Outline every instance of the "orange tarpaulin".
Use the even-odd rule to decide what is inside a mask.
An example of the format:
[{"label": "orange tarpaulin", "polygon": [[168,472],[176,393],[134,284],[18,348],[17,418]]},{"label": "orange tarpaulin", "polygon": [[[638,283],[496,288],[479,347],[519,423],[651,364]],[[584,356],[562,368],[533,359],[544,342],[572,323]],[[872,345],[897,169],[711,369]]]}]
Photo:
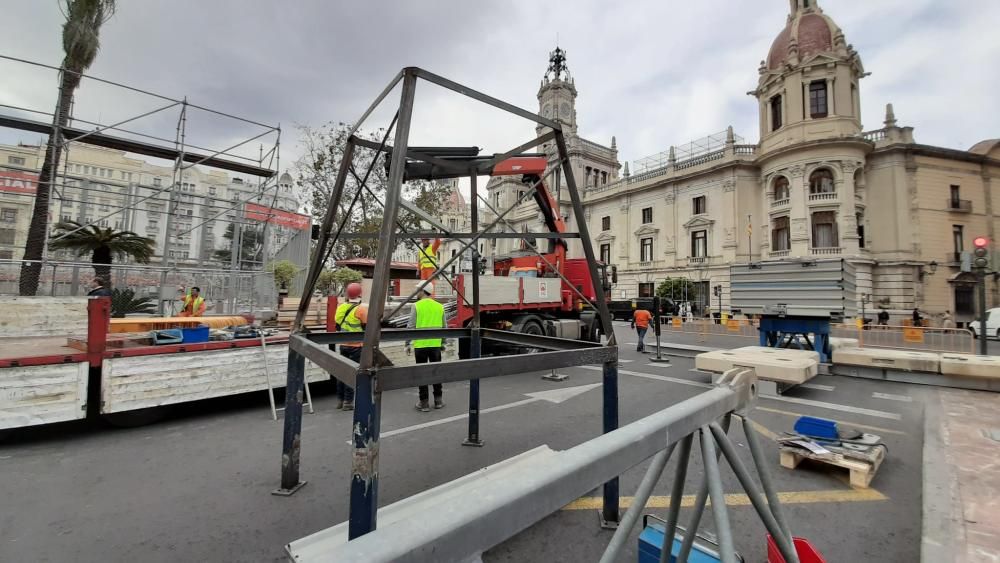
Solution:
[{"label": "orange tarpaulin", "polygon": [[241,316],[212,316],[210,317],[160,317],[138,318],[119,318],[110,320],[110,333],[143,332],[173,328],[195,327],[203,324],[213,328],[223,328],[231,326],[240,326],[248,324],[247,320]]}]

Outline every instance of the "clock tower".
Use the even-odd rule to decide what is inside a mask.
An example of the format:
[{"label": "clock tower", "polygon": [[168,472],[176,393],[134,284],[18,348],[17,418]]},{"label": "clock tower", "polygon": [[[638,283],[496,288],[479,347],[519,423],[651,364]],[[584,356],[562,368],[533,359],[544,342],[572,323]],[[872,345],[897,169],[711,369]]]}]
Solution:
[{"label": "clock tower", "polygon": [[[567,137],[576,135],[576,115],[575,102],[577,95],[574,81],[566,64],[566,52],[558,47],[550,53],[548,68],[543,78],[537,95],[539,103],[539,112],[544,117],[558,121],[564,125],[564,132]],[[538,134],[542,133],[545,128],[540,126],[535,129]]]}]

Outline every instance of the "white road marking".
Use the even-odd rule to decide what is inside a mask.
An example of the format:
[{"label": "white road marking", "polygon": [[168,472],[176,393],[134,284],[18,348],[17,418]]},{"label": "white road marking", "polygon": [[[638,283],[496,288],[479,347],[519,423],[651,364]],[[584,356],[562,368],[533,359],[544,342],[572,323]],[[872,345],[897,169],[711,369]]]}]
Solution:
[{"label": "white road marking", "polygon": [[[858,414],[879,418],[894,420],[901,420],[900,414],[826,402],[783,396],[760,395],[760,399],[798,404],[833,410]],[[713,385],[699,382],[659,375],[643,373],[620,369],[618,373],[643,378],[665,381],[704,388],[712,388]],[[584,369],[601,371],[603,367],[591,366],[579,366]]]},{"label": "white road marking", "polygon": [[667,363],[647,363],[646,366],[661,368],[671,368],[676,367],[671,364]]},{"label": "white road marking", "polygon": [[827,385],[808,383],[804,383],[797,386],[800,387],[817,390],[824,391],[834,391],[836,387]]},{"label": "white road marking", "polygon": [[873,392],[872,397],[874,398],[890,400],[904,402],[912,402],[912,398],[908,396],[904,395],[889,394],[885,393]]},{"label": "white road marking", "polygon": [[627,363],[634,362],[634,360],[630,359],[619,359],[618,362],[621,363]]},{"label": "white road marking", "polygon": [[[480,414],[494,412],[508,409],[540,401],[545,401],[557,404],[588,391],[601,386],[601,383],[597,383],[573,387],[569,387],[531,393],[525,393],[529,398],[507,404],[481,409]],[[384,438],[444,424],[468,418],[468,413],[464,413],[448,417],[380,433],[380,438]]]}]

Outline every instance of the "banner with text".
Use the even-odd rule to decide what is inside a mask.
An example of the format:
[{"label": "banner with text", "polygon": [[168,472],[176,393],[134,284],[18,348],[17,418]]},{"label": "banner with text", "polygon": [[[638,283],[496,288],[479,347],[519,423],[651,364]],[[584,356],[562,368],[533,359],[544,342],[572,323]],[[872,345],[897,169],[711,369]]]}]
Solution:
[{"label": "banner with text", "polygon": [[272,208],[252,203],[246,203],[245,208],[245,218],[252,220],[271,223],[277,225],[299,230],[309,230],[311,227],[311,217],[306,215],[299,214]]}]

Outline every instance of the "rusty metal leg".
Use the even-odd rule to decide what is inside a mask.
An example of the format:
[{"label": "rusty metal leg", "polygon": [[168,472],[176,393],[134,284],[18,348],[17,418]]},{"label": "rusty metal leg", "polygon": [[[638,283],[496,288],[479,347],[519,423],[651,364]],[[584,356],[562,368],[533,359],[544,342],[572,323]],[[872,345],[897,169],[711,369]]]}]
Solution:
[{"label": "rusty metal leg", "polygon": [[381,393],[374,390],[374,377],[371,372],[359,371],[356,378],[355,403],[353,431],[353,452],[349,526],[349,539],[354,539],[375,529],[378,504],[378,466]]},{"label": "rusty metal leg", "polygon": [[290,496],[307,483],[299,480],[299,467],[301,444],[302,411],[305,373],[305,358],[299,353],[289,350],[287,369],[282,461],[281,488],[272,492],[276,495]]},{"label": "rusty metal leg", "polygon": [[[604,363],[603,368],[603,432],[608,433],[617,429],[619,424],[618,393],[618,361]],[[616,528],[620,519],[620,509],[619,478],[617,477],[604,484],[603,491],[603,500],[601,518],[602,527],[609,528]]]}]

